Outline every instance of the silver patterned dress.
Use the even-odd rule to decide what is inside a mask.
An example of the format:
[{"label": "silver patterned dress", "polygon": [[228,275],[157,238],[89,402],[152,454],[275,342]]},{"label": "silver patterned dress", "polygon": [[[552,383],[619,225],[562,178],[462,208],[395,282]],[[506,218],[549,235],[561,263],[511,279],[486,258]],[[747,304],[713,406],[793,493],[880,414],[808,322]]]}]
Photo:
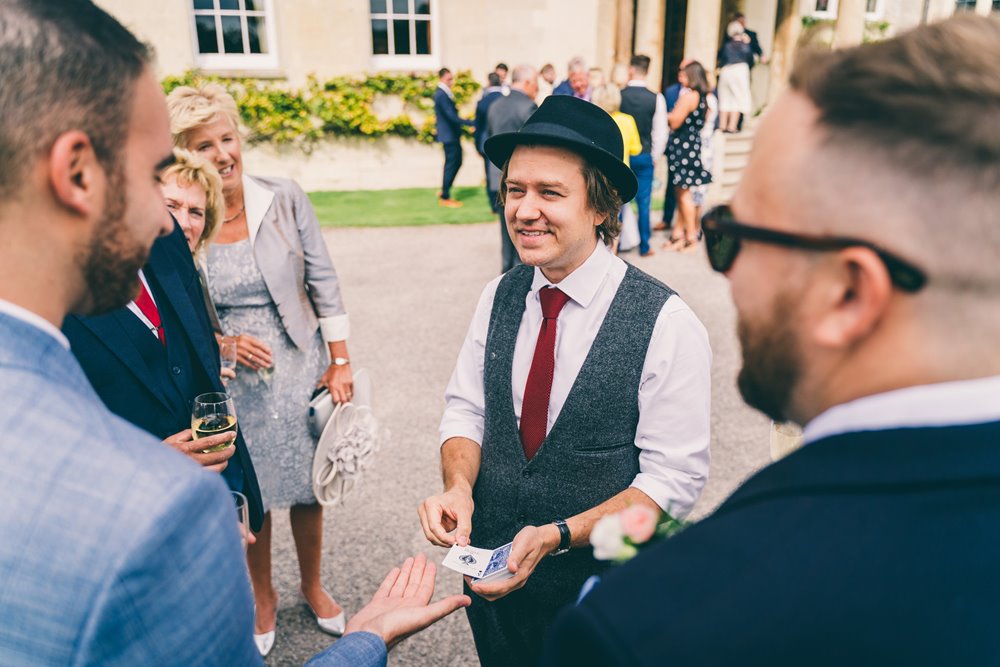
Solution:
[{"label": "silver patterned dress", "polygon": [[309,432],[307,416],[309,400],[316,383],[328,366],[328,357],[320,332],[316,333],[307,351],[299,350],[285,332],[278,312],[255,261],[249,239],[230,244],[212,244],[209,249],[207,271],[210,293],[218,311],[222,327],[226,335],[248,334],[266,343],[272,351],[273,369],[271,373],[253,371],[242,365],[238,366],[236,379],[229,382],[228,391],[234,400],[239,423],[253,461],[260,487],[265,511],[315,502],[310,479],[315,440]]}]

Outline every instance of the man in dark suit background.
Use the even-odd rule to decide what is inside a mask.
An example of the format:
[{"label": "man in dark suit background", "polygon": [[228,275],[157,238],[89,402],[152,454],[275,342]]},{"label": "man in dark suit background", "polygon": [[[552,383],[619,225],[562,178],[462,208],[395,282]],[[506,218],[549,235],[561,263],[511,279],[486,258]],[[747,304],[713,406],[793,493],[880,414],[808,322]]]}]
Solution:
[{"label": "man in dark suit background", "polygon": [[[62,329],[70,342],[72,351],[100,398],[111,411],[150,433],[209,468],[219,470],[230,488],[244,494],[248,500],[252,528],[258,529],[263,517],[260,493],[254,468],[241,433],[237,433],[234,445],[219,452],[201,453],[217,443],[213,440],[192,440],[190,430],[192,400],[199,394],[224,391],[220,376],[219,354],[203,297],[200,281],[182,231],[175,223],[175,232],[154,242],[142,275],[151,295],[162,328],[156,334],[134,309],[125,307],[100,316],[67,316]],[[165,343],[157,337],[162,332]]]},{"label": "man in dark suit background", "polygon": [[461,118],[458,114],[451,87],[454,79],[453,73],[447,67],[438,71],[439,82],[434,94],[434,107],[436,119],[436,140],[442,144],[445,158],[442,187],[439,197],[439,205],[454,208],[462,207],[462,203],[451,198],[451,188],[462,162],[461,134],[463,126],[475,126],[473,121]]},{"label": "man in dark suit background", "polygon": [[751,30],[746,27],[746,16],[742,13],[736,13],[733,20],[741,24],[744,29],[745,34],[750,38],[750,47],[753,58],[748,64],[751,70],[759,59],[760,64],[767,64],[767,59],[764,55],[757,36],[756,32]]},{"label": "man in dark suit background", "polygon": [[[493,103],[504,96],[503,89],[501,85],[501,78],[498,72],[491,72],[488,76],[488,86],[484,89],[476,108],[474,139],[477,151],[483,157],[485,173],[487,181],[487,196],[494,214],[498,212],[499,206],[497,199],[498,190],[490,188],[489,176],[490,162],[485,153],[483,147],[486,137],[488,113]],[[506,65],[503,73],[507,74]]]},{"label": "man in dark suit background", "polygon": [[[487,121],[487,127],[483,137],[483,142],[490,137],[501,133],[517,131],[538,107],[535,101],[538,91],[538,71],[531,65],[523,64],[515,67],[511,77],[511,89],[508,95],[496,101],[490,109]],[[502,263],[502,274],[521,262],[508,232],[503,207],[498,205],[495,209],[499,216],[501,235]],[[487,184],[488,191],[493,193],[494,202],[500,187],[500,170],[486,158]]]},{"label": "man in dark suit background", "polygon": [[[962,15],[889,40],[798,60],[790,89],[765,116],[756,135],[753,154],[731,204],[705,216],[706,246],[715,269],[726,272],[738,314],[743,363],[738,382],[746,401],[775,420],[805,424],[803,447],[749,479],[713,515],[609,574],[578,606],[564,611],[548,638],[546,665],[887,665],[996,664],[1000,639],[992,622],[1000,613],[1000,541],[996,538],[1000,515],[1000,243],[995,213],[1000,207],[1000,129],[981,121],[1000,107],[1000,21]],[[938,241],[944,215],[950,250]]]}]

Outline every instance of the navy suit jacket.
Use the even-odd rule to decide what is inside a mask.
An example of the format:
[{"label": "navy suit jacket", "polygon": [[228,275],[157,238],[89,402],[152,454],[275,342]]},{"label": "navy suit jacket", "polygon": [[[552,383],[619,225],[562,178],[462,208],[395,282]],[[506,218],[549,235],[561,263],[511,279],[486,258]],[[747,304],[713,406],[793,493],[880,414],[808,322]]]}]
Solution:
[{"label": "navy suit jacket", "polygon": [[556,86],[553,90],[553,95],[574,95],[574,92],[570,84],[568,79],[565,79]]},{"label": "navy suit jacket", "polygon": [[842,434],[809,444],[751,478],[710,517],[604,576],[602,583],[578,606],[563,611],[549,635],[544,665],[1000,665],[1000,526],[1000,421],[986,424]]},{"label": "navy suit jacket", "polygon": [[501,88],[497,87],[492,89],[485,93],[477,104],[475,119],[475,144],[478,152],[485,157],[484,148],[484,144],[487,137],[487,125],[489,108],[494,102],[503,97],[503,93]]},{"label": "navy suit jacket", "polygon": [[[98,395],[111,411],[161,439],[190,427],[190,411],[180,412],[179,407],[169,400],[171,377],[153,372],[143,358],[138,345],[152,334],[126,307],[107,314],[94,317],[67,316],[62,330],[70,341],[73,352]],[[186,337],[195,351],[200,368],[177,368],[181,372],[203,378],[197,393],[225,390],[219,378],[220,370],[219,353],[205,304],[200,280],[181,229],[175,224],[174,232],[154,243],[144,271],[159,310],[172,309],[171,317],[180,323],[179,327],[165,327],[168,348],[172,338]],[[257,531],[264,517],[257,478],[242,434],[238,433],[235,451],[222,475],[230,486],[248,497],[251,525]]]},{"label": "navy suit jacket", "polygon": [[434,93],[434,108],[436,119],[436,140],[441,143],[448,143],[457,142],[461,139],[462,125],[473,126],[473,121],[459,117],[455,103],[439,86]]}]

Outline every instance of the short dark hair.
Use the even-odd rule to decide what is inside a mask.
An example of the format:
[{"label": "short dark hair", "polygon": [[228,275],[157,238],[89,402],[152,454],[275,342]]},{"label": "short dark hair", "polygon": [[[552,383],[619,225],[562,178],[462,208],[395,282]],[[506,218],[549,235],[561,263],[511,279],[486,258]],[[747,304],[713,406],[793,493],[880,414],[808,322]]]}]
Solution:
[{"label": "short dark hair", "polygon": [[630,58],[630,66],[640,73],[644,74],[648,73],[651,60],[647,55],[635,55]]},{"label": "short dark hair", "polygon": [[808,96],[819,111],[819,124],[827,131],[830,144],[858,146],[886,158],[918,179],[974,178],[978,182],[990,181],[1000,186],[1000,128],[995,119],[1000,106],[1000,79],[996,75],[996,65],[1000,52],[1000,20],[964,15],[913,30],[889,40],[826,53],[805,53],[796,63],[790,78],[791,88]]},{"label": "short dark hair", "polygon": [[501,62],[496,65],[495,70],[502,70],[506,72],[510,70],[509,69],[508,67],[505,63]]},{"label": "short dark hair", "polygon": [[490,72],[488,75],[488,85],[492,87],[499,86],[501,85],[500,76],[495,72]]},{"label": "short dark hair", "polygon": [[438,72],[438,78],[443,78],[445,75],[450,73],[449,69],[445,67],[442,67]]},{"label": "short dark hair", "polygon": [[745,18],[745,14],[741,12],[737,12],[733,14],[733,18],[732,19],[733,21],[737,21]]},{"label": "short dark hair", "polygon": [[[622,224],[619,216],[623,203],[621,194],[604,173],[597,167],[583,157],[582,172],[586,189],[587,207],[602,217],[603,221],[596,229],[597,236],[609,247],[620,234]],[[500,205],[505,206],[507,190],[506,183],[510,159],[502,167],[500,179],[500,187],[497,198]]]},{"label": "short dark hair", "polygon": [[0,93],[0,197],[8,197],[17,191],[33,157],[48,150],[59,135],[74,128],[87,134],[99,163],[111,174],[119,170],[133,106],[130,102],[136,82],[150,62],[150,51],[116,20],[88,0],[3,0],[0,6],[0,72],[4,73]]}]

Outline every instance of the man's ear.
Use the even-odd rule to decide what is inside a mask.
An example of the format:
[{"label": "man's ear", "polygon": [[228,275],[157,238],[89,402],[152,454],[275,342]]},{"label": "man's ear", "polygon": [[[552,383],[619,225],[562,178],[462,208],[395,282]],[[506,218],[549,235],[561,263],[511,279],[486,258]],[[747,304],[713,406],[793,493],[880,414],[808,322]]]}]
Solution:
[{"label": "man's ear", "polygon": [[91,217],[100,205],[101,191],[105,176],[104,170],[98,160],[92,144],[86,133],[75,129],[61,134],[55,141],[49,153],[48,176],[51,187],[57,201],[63,206],[84,217]]},{"label": "man's ear", "polygon": [[850,247],[831,255],[830,263],[818,269],[826,274],[824,294],[827,300],[823,305],[824,310],[814,330],[815,342],[823,347],[834,348],[850,347],[867,336],[880,324],[890,304],[893,289],[887,268],[874,251],[863,247]]}]

